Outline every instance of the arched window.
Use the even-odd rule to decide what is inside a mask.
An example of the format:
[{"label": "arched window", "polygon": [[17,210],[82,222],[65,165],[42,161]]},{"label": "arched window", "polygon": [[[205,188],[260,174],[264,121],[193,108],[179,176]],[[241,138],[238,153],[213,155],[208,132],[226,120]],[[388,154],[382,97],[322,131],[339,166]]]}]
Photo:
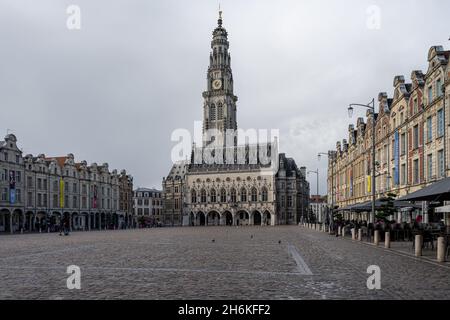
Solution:
[{"label": "arched window", "polygon": [[226,203],[226,190],[222,188],[221,190],[220,197],[220,202],[222,203]]},{"label": "arched window", "polygon": [[214,189],[212,189],[210,193],[211,201],[211,203],[216,203],[217,201],[216,190]]},{"label": "arched window", "polygon": [[236,191],[233,187],[233,189],[231,189],[230,194],[231,201],[232,203],[236,203]]},{"label": "arched window", "polygon": [[247,190],[244,188],[242,188],[241,191],[241,202],[246,202],[247,200]]},{"label": "arched window", "polygon": [[191,195],[191,203],[197,203],[197,195],[195,190],[193,189],[192,188]]},{"label": "arched window", "polygon": [[268,200],[268,193],[267,188],[263,187],[262,192],[262,200],[263,202],[267,202]]},{"label": "arched window", "polygon": [[217,120],[221,120],[223,116],[223,108],[222,103],[220,103],[218,104],[217,113]]},{"label": "arched window", "polygon": [[210,109],[210,114],[209,116],[210,120],[215,120],[216,118],[216,108],[214,104],[211,104]]},{"label": "arched window", "polygon": [[206,203],[206,193],[205,189],[202,189],[201,192],[201,197],[200,195],[201,199],[201,203]]},{"label": "arched window", "polygon": [[254,186],[251,191],[251,201],[253,202],[257,202],[257,190]]}]

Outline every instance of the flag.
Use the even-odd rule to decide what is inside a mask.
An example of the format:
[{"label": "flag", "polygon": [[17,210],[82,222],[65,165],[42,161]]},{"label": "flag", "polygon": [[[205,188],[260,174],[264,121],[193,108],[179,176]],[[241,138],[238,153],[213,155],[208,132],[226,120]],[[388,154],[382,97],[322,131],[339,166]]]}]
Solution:
[{"label": "flag", "polygon": [[62,179],[60,179],[60,208],[64,208],[64,180]]}]

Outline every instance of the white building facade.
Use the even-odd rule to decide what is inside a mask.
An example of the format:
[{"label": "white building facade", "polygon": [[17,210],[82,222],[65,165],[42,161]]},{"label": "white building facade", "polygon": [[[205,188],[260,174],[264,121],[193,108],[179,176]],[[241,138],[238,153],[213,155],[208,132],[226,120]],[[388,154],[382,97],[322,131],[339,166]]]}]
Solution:
[{"label": "white building facade", "polygon": [[140,221],[151,225],[160,223],[162,219],[163,202],[162,195],[162,191],[160,190],[145,188],[139,188],[134,191],[133,202],[134,211],[134,215],[138,222]]}]

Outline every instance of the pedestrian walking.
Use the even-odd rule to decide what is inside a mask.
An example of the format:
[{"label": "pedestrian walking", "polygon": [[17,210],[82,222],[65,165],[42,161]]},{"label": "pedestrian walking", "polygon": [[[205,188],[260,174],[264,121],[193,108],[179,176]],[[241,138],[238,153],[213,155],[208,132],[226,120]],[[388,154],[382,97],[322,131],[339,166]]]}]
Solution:
[{"label": "pedestrian walking", "polygon": [[59,224],[59,236],[62,236],[62,234],[64,226],[64,221],[62,218]]},{"label": "pedestrian walking", "polygon": [[69,220],[67,219],[65,219],[64,228],[64,232],[65,236],[69,235]]}]

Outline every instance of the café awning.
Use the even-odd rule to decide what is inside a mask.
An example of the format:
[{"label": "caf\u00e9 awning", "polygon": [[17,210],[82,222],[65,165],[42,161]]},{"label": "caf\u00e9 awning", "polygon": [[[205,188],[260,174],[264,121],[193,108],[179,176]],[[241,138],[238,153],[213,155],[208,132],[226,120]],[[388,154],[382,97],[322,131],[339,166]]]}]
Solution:
[{"label": "caf\u00e9 awning", "polygon": [[346,207],[342,208],[339,208],[338,211],[357,211],[357,207],[361,206],[362,204],[361,202],[360,204],[356,204],[350,205]]},{"label": "caf\u00e9 awning", "polygon": [[[355,204],[338,210],[340,211],[367,212],[372,210],[372,201],[369,201],[358,204]],[[420,205],[414,205],[408,202],[399,200],[394,200],[394,207],[398,209],[409,210],[419,209],[422,208]],[[377,210],[382,209],[385,204],[386,204],[386,201],[381,201],[384,199],[378,199],[375,203],[375,207]]]},{"label": "caf\u00e9 awning", "polygon": [[450,178],[446,178],[439,181],[417,191],[403,197],[398,200],[402,201],[446,201],[450,200]]}]

